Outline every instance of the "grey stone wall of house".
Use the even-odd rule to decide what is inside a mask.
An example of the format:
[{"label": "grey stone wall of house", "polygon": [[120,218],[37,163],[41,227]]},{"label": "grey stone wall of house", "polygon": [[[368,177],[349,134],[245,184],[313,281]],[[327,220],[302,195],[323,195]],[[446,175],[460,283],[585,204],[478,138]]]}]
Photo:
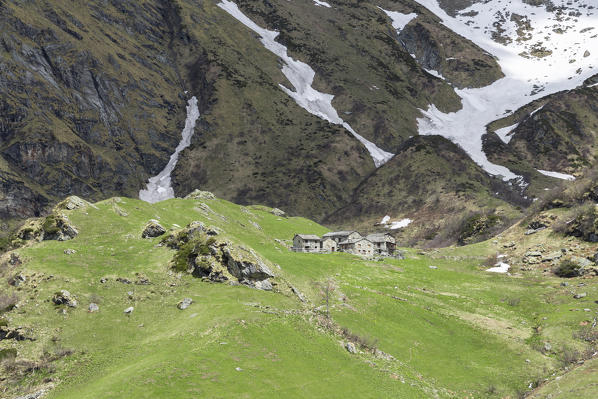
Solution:
[{"label": "grey stone wall of house", "polygon": [[381,233],[371,234],[366,237],[355,231],[338,231],[324,234],[322,238],[315,235],[307,234],[296,234],[293,239],[293,247],[290,249],[295,252],[321,253],[344,252],[362,256],[371,257],[375,255],[388,256],[393,256],[396,250],[396,240],[389,233]]}]

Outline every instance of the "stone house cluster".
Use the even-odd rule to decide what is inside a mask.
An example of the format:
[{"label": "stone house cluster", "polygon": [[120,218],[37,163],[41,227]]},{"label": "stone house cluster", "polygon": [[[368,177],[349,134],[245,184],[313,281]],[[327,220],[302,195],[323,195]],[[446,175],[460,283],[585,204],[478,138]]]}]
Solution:
[{"label": "stone house cluster", "polygon": [[396,240],[389,233],[381,233],[371,234],[364,237],[359,232],[353,231],[339,231],[324,234],[321,238],[319,236],[310,234],[296,234],[293,239],[293,245],[291,249],[296,252],[320,253],[345,252],[368,257],[376,255],[387,256],[391,256],[395,253],[396,247]]}]

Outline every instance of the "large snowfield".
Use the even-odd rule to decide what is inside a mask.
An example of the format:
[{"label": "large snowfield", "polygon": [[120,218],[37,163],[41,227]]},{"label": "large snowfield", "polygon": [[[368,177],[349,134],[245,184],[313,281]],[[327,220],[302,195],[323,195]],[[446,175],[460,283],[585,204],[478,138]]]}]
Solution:
[{"label": "large snowfield", "polygon": [[[474,161],[492,175],[500,175],[506,180],[518,178],[514,173],[502,166],[491,163],[482,150],[482,138],[489,123],[506,116],[532,101],[556,92],[578,87],[589,77],[598,72],[598,16],[596,1],[584,0],[575,1],[556,0],[552,2],[556,8],[549,11],[543,6],[531,6],[520,0],[491,0],[476,4],[462,11],[454,19],[441,8],[436,0],[415,0],[438,16],[448,28],[468,39],[497,58],[505,77],[484,88],[455,90],[462,99],[462,109],[454,113],[443,113],[433,105],[423,112],[423,117],[418,120],[420,135],[441,135],[460,145]],[[497,133],[507,143],[513,125]],[[554,177],[570,179],[570,175],[541,171]],[[493,32],[501,36],[499,40],[493,40]],[[531,29],[526,28],[528,22]]]}]

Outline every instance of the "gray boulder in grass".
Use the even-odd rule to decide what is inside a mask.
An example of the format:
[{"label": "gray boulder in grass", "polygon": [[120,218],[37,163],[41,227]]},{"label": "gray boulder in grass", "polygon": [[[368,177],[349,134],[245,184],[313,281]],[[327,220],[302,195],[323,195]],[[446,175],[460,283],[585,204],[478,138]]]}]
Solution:
[{"label": "gray boulder in grass", "polygon": [[180,301],[177,305],[177,308],[181,310],[183,310],[189,307],[193,302],[194,301],[190,298],[184,298],[184,299]]},{"label": "gray boulder in grass", "polygon": [[59,290],[61,291],[55,293],[52,299],[52,302],[56,305],[65,305],[69,307],[77,307],[78,303],[74,296],[68,291],[66,290]]},{"label": "gray boulder in grass", "polygon": [[157,220],[151,219],[146,225],[142,233],[142,238],[152,238],[157,237],[163,235],[166,231],[166,229],[162,226],[160,224]]}]

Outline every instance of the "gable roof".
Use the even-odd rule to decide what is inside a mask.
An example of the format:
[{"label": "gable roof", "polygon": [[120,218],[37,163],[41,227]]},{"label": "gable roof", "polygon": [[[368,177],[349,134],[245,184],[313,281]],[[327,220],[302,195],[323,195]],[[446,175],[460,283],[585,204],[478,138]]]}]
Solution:
[{"label": "gable roof", "polygon": [[328,237],[343,236],[347,236],[353,233],[356,233],[356,231],[339,231],[335,232],[330,232],[323,235],[323,237]]},{"label": "gable roof", "polygon": [[391,235],[387,233],[372,233],[374,234],[369,234],[366,238],[371,241],[374,242],[386,242],[386,237],[389,237],[394,239],[395,238]]},{"label": "gable roof", "polygon": [[366,241],[372,243],[371,241],[367,239],[362,237],[362,238],[355,239],[351,240],[347,240],[339,243],[339,245],[343,245],[354,244],[361,241]]},{"label": "gable roof", "polygon": [[302,239],[307,240],[320,240],[320,237],[316,235],[310,234],[295,234]]}]

